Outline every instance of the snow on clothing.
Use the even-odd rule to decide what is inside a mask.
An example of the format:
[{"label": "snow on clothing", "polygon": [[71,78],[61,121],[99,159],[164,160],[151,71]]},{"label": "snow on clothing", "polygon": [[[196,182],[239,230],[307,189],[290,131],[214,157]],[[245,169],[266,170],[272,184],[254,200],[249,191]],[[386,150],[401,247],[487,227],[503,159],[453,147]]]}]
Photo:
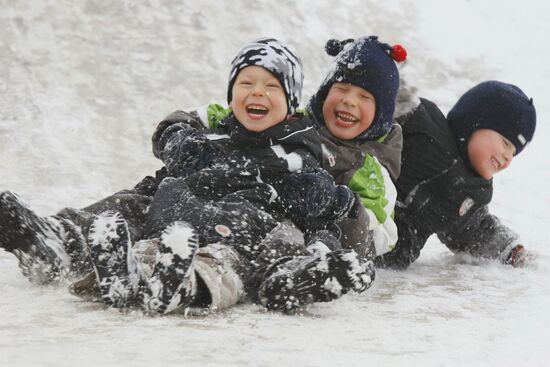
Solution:
[{"label": "snow on clothing", "polygon": [[[312,124],[305,118],[285,121],[261,133],[253,133],[246,130],[232,115],[220,121],[216,129],[197,130],[184,123],[175,124],[165,129],[158,142],[159,157],[165,162],[169,175],[178,179],[167,179],[161,183],[149,211],[148,229],[151,235],[163,229],[171,222],[198,216],[183,213],[194,205],[171,205],[175,198],[182,197],[182,201],[187,200],[188,193],[200,200],[215,200],[220,202],[226,199],[236,204],[232,211],[238,210],[238,203],[242,201],[275,216],[275,221],[288,216],[300,223],[303,230],[308,233],[316,231],[324,223],[330,223],[346,214],[355,200],[349,189],[343,186],[335,186],[331,176],[313,168],[317,168],[321,152],[318,134]],[[229,227],[231,233],[236,232],[251,236],[249,241],[242,236],[235,242],[242,245],[246,242],[257,243],[261,238],[240,228],[233,231],[229,218],[223,225]],[[233,234],[213,234],[209,236],[203,234],[208,237],[205,243],[230,240]],[[255,228],[265,231],[274,227],[273,220],[262,214],[262,225]],[[306,191],[292,185],[301,184],[301,175],[309,175],[311,186]],[[310,220],[304,220],[293,213],[309,213]],[[240,222],[238,214],[233,222]],[[309,191],[322,195],[311,195]]]},{"label": "snow on clothing", "polygon": [[392,251],[376,259],[376,265],[400,269],[405,268],[417,259],[429,236],[435,233],[444,244],[453,252],[465,252],[478,257],[506,260],[512,248],[519,244],[517,235],[507,227],[495,216],[490,214],[487,206],[491,200],[493,191],[492,180],[485,180],[476,173],[459,149],[446,118],[435,104],[422,98],[419,106],[412,112],[398,119],[403,129],[404,141],[401,173],[396,183],[398,194],[398,202],[396,206],[395,218],[399,231],[399,240]]},{"label": "snow on clothing", "polygon": [[[141,181],[135,188],[118,192],[94,204],[82,209],[65,208],[54,216],[40,217],[14,194],[8,191],[0,194],[0,246],[13,253],[19,260],[19,265],[23,273],[31,282],[45,284],[66,277],[82,276],[92,270],[88,252],[85,243],[91,225],[96,215],[106,210],[116,210],[130,218],[132,237],[139,238],[146,221],[146,213],[152,198],[149,189],[156,178],[148,176]],[[163,170],[156,173],[158,177],[163,177]]]},{"label": "snow on clothing", "polygon": [[[87,274],[84,278],[70,285],[70,291],[74,294],[87,299],[94,300],[101,299],[102,295],[96,277],[92,269],[88,249],[85,243],[83,233],[93,241],[95,237],[93,227],[98,225],[93,219],[97,218],[91,211],[104,211],[110,209],[131,209],[124,213],[136,216],[132,218],[134,223],[144,223],[145,211],[137,210],[144,202],[141,195],[132,190],[127,190],[122,193],[118,193],[82,210],[63,209],[74,222],[59,216],[39,217],[16,196],[10,192],[0,193],[0,246],[17,257],[23,274],[32,282],[43,284],[69,277]],[[197,250],[193,268],[196,274],[196,294],[193,301],[194,310],[202,313],[226,308],[235,304],[245,296],[243,279],[253,279],[254,274],[249,274],[245,271],[250,269],[248,263],[233,247],[220,244],[210,244]],[[302,233],[290,224],[283,222],[274,229],[257,248],[262,250],[256,260],[259,265],[267,266],[282,257],[293,258],[304,253],[304,242]],[[133,262],[139,264],[140,273],[145,280],[153,277],[155,264],[159,251],[159,242],[154,240],[142,240],[136,242],[131,249]],[[124,240],[127,246],[140,237],[132,237],[126,221],[115,221],[122,222],[125,232],[118,231],[119,228],[113,225],[110,229],[117,229],[110,239]],[[119,266],[114,275],[119,275],[122,271],[120,258],[128,258],[119,254],[114,262]],[[101,285],[110,287],[114,277],[104,275],[113,271],[103,271],[104,279],[111,278]],[[359,279],[360,284],[370,284],[370,279]],[[141,181],[150,183],[154,181],[150,176]],[[255,274],[257,279],[268,274],[264,273]],[[133,203],[130,192],[134,192],[135,200]],[[124,206],[116,199],[124,199]],[[107,292],[107,296],[112,299],[112,295]],[[269,269],[273,273],[277,268]],[[342,257],[350,254],[341,253]],[[312,256],[301,256],[306,259]],[[346,278],[340,281],[345,284]],[[271,249],[276,246],[276,251]]]},{"label": "snow on clothing", "polygon": [[[322,147],[322,167],[331,174],[338,185],[346,185],[357,194],[365,209],[358,210],[352,218],[345,218],[337,224],[342,234],[340,240],[345,248],[353,248],[360,256],[371,258],[389,251],[397,240],[397,230],[391,214],[393,210],[397,195],[392,179],[396,179],[399,174],[401,158],[402,134],[400,125],[392,124],[390,132],[377,140],[370,140],[366,138],[359,138],[347,141],[336,138],[318,121],[322,121],[322,111],[309,105],[307,114],[312,116],[319,133]],[[201,109],[191,115],[182,111],[176,111],[161,122],[153,138],[154,142],[159,140],[159,132],[179,120],[184,120],[190,125],[198,128],[215,127],[224,109],[214,104]],[[153,149],[156,156],[160,153],[157,144],[153,143]],[[201,126],[200,121],[206,121]]]},{"label": "snow on clothing", "polygon": [[[60,273],[68,273],[73,276],[87,273],[91,268],[87,249],[74,244],[83,244],[82,238],[87,237],[94,215],[110,209],[121,212],[127,221],[125,225],[129,233],[122,237],[135,242],[132,250],[146,277],[152,275],[151,265],[155,262],[158,244],[153,241],[138,241],[144,237],[143,229],[149,204],[159,182],[168,175],[165,168],[156,172],[156,177],[146,177],[131,190],[124,190],[81,210],[67,208],[61,211],[57,217],[38,217],[15,198],[16,208],[0,208],[1,214],[14,219],[17,223],[8,226],[10,230],[2,232],[2,248],[14,243],[38,244],[38,247],[27,246],[49,254],[48,246],[37,239],[53,240],[64,246],[67,253],[67,264],[60,262],[58,255],[45,258],[22,251],[14,251],[20,262],[37,271],[36,281],[47,282],[58,279]],[[296,279],[311,282],[311,272],[323,261],[329,272],[315,275],[319,281],[327,281],[334,286],[336,280],[345,287],[337,294],[327,290],[317,294],[310,289],[286,291],[282,302],[273,297],[269,306],[276,308],[294,307],[312,301],[327,301],[347,292],[351,288],[362,292],[373,281],[374,271],[369,264],[354,263],[355,254],[342,250],[318,258],[312,263],[310,255],[295,257],[304,252],[304,236],[289,223],[284,222],[275,227],[258,247],[261,251],[256,261],[266,266],[285,256],[296,259],[292,264],[276,263],[263,273],[253,274],[253,284],[273,273],[272,281],[262,294],[271,291],[276,292],[291,279]],[[197,292],[193,305],[210,310],[221,309],[231,306],[243,297],[244,287],[241,277],[247,262],[233,247],[216,244],[197,249],[194,267],[197,278]],[[161,123],[153,139],[158,142],[160,131],[176,122],[185,122],[193,126],[204,127],[199,116],[204,116],[205,121],[218,121],[225,113],[212,105],[208,113],[184,113],[180,111]],[[95,299],[99,296],[95,275],[90,273],[84,279],[71,285],[70,289],[74,294]],[[21,233],[27,233],[24,228],[33,228],[32,235],[21,241]],[[53,265],[54,272],[43,274],[44,265]],[[24,223],[32,223],[31,227],[19,226]],[[323,289],[324,283],[316,286],[316,290]],[[276,251],[272,251],[272,246],[278,246]],[[71,224],[67,230],[64,224]]]},{"label": "snow on clothing", "polygon": [[[245,299],[246,295],[242,278],[239,274],[243,273],[246,264],[232,246],[217,244],[211,244],[197,249],[193,268],[195,272],[196,288],[194,298],[189,310],[180,310],[194,314],[206,314],[218,310],[222,310],[230,307]],[[152,277],[158,250],[158,240],[142,240],[133,244],[131,248],[132,255],[139,267],[142,278],[147,279]],[[69,288],[70,292],[82,298],[92,301],[103,299],[95,272],[90,272],[80,280],[71,284]],[[303,246],[303,237],[301,244]]]},{"label": "snow on clothing", "polygon": [[[303,239],[281,241],[281,231],[288,232],[289,228],[279,221],[286,217],[294,217],[305,233],[314,234],[312,238],[316,243],[328,237],[340,245],[332,235],[317,231],[346,214],[355,200],[348,188],[335,186],[331,176],[320,171],[310,172],[307,168],[315,168],[321,152],[317,133],[307,119],[286,121],[261,133],[249,133],[230,115],[217,124],[217,129],[197,130],[192,127],[198,114],[178,112],[170,117],[168,122],[162,122],[154,136],[154,152],[165,161],[169,177],[160,184],[149,210],[147,229],[147,237],[160,237],[162,231],[176,221],[183,220],[193,225],[197,231],[199,244],[203,245],[214,243],[218,246],[228,245],[237,252],[241,262],[238,266],[234,262],[225,268],[242,279],[244,288],[253,299],[261,293],[260,302],[272,309],[290,310],[313,301],[327,301],[337,298],[350,290],[363,291],[372,283],[374,270],[370,264],[359,260],[353,251],[341,250],[312,256],[305,248]],[[174,278],[165,275],[174,269],[170,266],[153,276],[165,277],[166,281],[154,282],[142,277],[147,286],[139,288],[136,295],[151,313],[174,311],[174,306],[188,307],[189,294],[179,295],[171,288]],[[199,290],[196,302],[218,307],[228,306],[241,297],[242,290],[234,280],[232,289],[220,283],[218,274],[198,265],[198,272],[210,295],[207,303],[202,301]],[[112,299],[112,294],[131,294],[130,290],[112,290],[120,285],[111,279],[116,278],[101,270],[101,261],[97,260],[97,274],[104,274],[101,281],[103,297],[108,304],[121,306],[120,302]],[[212,304],[221,287],[229,300],[219,297],[218,305]],[[108,240],[104,247],[117,259],[117,253]],[[313,185],[305,190],[292,186],[307,181]],[[152,307],[148,299],[155,293],[160,295]],[[160,242],[159,252],[167,254],[170,250]],[[308,214],[305,219],[292,215],[292,211]],[[96,259],[102,259],[101,244],[97,246]],[[299,288],[287,286],[293,282],[305,285]],[[216,114],[214,121],[222,115]],[[301,182],[301,175],[307,178]]]},{"label": "snow on clothing", "polygon": [[[316,123],[320,136],[322,148],[322,165],[334,178],[336,183],[342,185],[347,184],[354,192],[358,194],[365,209],[357,212],[358,218],[346,218],[337,224],[342,232],[341,240],[344,247],[353,249],[362,256],[374,257],[373,251],[378,255],[390,250],[397,240],[397,229],[391,215],[397,195],[392,180],[398,176],[400,167],[402,138],[401,128],[398,124],[393,124],[389,133],[385,136],[377,140],[370,140],[363,138],[346,141],[335,138],[326,128],[317,122],[317,117]],[[198,128],[212,127],[216,126],[216,118],[211,118],[222,113],[223,109],[217,105],[210,105],[190,115],[182,111],[176,111],[160,123],[153,140],[159,141],[159,132],[179,120],[184,120],[190,125]],[[154,142],[154,152],[158,157],[159,151]],[[199,121],[209,121],[201,125]],[[199,119],[198,116],[211,116]],[[318,117],[313,112],[309,114]]]}]

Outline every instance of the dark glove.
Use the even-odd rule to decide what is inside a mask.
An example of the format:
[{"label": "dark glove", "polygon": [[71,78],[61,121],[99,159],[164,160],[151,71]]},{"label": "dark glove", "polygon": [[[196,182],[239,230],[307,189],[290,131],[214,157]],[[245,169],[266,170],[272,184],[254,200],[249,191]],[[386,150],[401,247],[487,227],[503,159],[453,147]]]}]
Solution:
[{"label": "dark glove", "polygon": [[321,169],[307,171],[297,172],[290,174],[281,193],[281,199],[283,203],[288,209],[290,214],[304,218],[325,220],[326,221],[334,221],[344,218],[353,206],[356,200],[354,194],[347,186],[341,185],[335,185],[333,178],[325,171]]},{"label": "dark glove", "polygon": [[213,148],[202,130],[198,130],[184,123],[178,123],[167,128],[163,133],[160,139],[159,145],[161,149],[159,156],[165,164],[170,175],[176,177],[185,177],[206,167],[211,163],[214,155]]}]

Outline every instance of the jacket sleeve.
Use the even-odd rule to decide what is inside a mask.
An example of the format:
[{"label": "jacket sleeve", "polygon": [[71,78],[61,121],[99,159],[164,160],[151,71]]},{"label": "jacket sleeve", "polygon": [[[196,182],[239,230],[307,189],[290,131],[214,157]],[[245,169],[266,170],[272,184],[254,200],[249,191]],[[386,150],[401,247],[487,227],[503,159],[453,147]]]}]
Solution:
[{"label": "jacket sleeve", "polygon": [[499,218],[489,213],[487,205],[481,207],[471,214],[469,218],[459,227],[448,233],[444,234],[438,233],[439,238],[452,252],[464,252],[476,257],[480,257],[492,259],[498,259],[503,262],[507,260],[513,248],[520,245],[518,235],[502,223]]},{"label": "jacket sleeve", "polygon": [[398,241],[393,250],[375,258],[375,266],[382,268],[389,268],[397,270],[404,270],[419,257],[420,253],[428,238],[431,234],[421,229],[417,228],[407,215],[401,208],[396,207],[395,218],[395,222],[399,228],[398,235]]},{"label": "jacket sleeve", "polygon": [[374,156],[367,155],[363,166],[355,172],[348,185],[353,192],[357,193],[368,214],[369,229],[372,233],[377,255],[381,255],[391,250],[397,241],[397,227],[393,218],[393,213],[397,197],[397,192],[388,172],[379,162]]}]

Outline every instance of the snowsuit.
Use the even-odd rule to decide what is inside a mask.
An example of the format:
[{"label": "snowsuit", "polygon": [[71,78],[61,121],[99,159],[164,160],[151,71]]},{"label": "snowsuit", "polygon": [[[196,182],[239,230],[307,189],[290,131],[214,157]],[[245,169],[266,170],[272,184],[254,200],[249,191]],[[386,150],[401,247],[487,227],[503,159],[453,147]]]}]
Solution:
[{"label": "snowsuit", "polygon": [[[255,301],[260,283],[275,262],[284,268],[286,261],[302,256],[295,264],[307,262],[306,267],[315,266],[306,259],[312,255],[304,245],[303,235],[289,224],[280,222],[285,218],[291,218],[314,243],[322,239],[325,244],[340,247],[339,241],[327,231],[335,221],[352,210],[352,204],[356,202],[350,189],[335,186],[333,178],[326,172],[312,169],[317,167],[321,152],[318,134],[307,118],[285,121],[261,133],[250,133],[235,120],[232,114],[216,123],[217,129],[195,129],[198,114],[189,114],[178,111],[160,124],[153,138],[154,153],[166,163],[168,177],[159,185],[148,213],[145,238],[157,238],[172,222],[183,221],[190,223],[197,232],[199,245],[224,253],[228,260],[221,270],[219,262],[224,260],[221,256],[210,256],[218,266],[201,266],[199,261],[195,267],[202,285],[207,287],[210,299],[205,302],[199,294],[192,306],[208,304],[213,308],[227,307],[243,295],[242,286]],[[344,266],[352,266],[351,272],[363,274],[363,265],[353,265],[355,255],[344,252],[331,256],[328,262],[340,270]],[[341,289],[343,295],[352,287],[359,291],[364,290],[365,280],[357,280]],[[231,279],[230,285],[220,283],[220,270]],[[316,300],[331,300],[334,295],[322,292]],[[279,292],[280,286],[274,280],[270,285],[271,291]],[[348,282],[351,278],[346,274],[340,274],[339,281]],[[286,302],[282,304],[276,302],[274,307],[287,307]],[[217,302],[213,294],[224,295]],[[283,287],[290,297],[293,291]]]},{"label": "snowsuit", "polygon": [[321,139],[323,154],[322,166],[333,176],[337,184],[347,185],[359,198],[364,207],[359,210],[356,218],[347,218],[337,224],[342,232],[341,242],[344,247],[353,249],[359,254],[368,258],[373,258],[390,250],[397,240],[397,229],[392,217],[397,194],[393,182],[399,174],[401,154],[402,134],[400,126],[395,123],[387,135],[377,140],[370,140],[358,138],[351,140],[343,140],[335,138],[320,121],[316,121]]},{"label": "snowsuit", "polygon": [[[305,232],[310,233],[339,218],[350,209],[346,205],[354,200],[348,189],[334,186],[333,178],[322,171],[316,170],[321,153],[318,135],[306,118],[283,122],[261,133],[250,133],[231,115],[219,122],[217,129],[197,130],[184,123],[173,124],[164,131],[158,142],[159,155],[166,165],[170,178],[163,181],[157,190],[150,209],[147,230],[153,236],[176,220],[186,220],[197,228],[206,227],[204,223],[211,222],[210,228],[198,234],[202,244],[217,242],[251,246],[258,243],[281,219],[290,216],[300,224]],[[298,189],[304,174],[308,175],[307,182],[313,185],[307,190],[317,192],[315,196]],[[215,229],[216,224],[229,227],[230,234],[219,235]],[[258,223],[253,226],[240,227],[243,218]],[[304,219],[292,214],[297,212],[305,213],[316,221]],[[210,202],[213,207],[201,205],[201,201]],[[223,215],[218,214],[219,209],[223,211]]]},{"label": "snowsuit", "polygon": [[396,182],[398,197],[395,213],[395,218],[399,231],[399,239],[394,249],[388,253],[376,258],[376,266],[404,269],[417,259],[428,237],[435,233],[441,241],[453,252],[465,252],[477,257],[506,260],[512,248],[518,245],[518,236],[496,217],[490,213],[487,206],[491,200],[493,192],[492,181],[483,179],[471,167],[467,158],[461,154],[445,117],[435,104],[422,98],[420,103],[416,109],[398,119],[403,129],[404,139],[401,174]]}]

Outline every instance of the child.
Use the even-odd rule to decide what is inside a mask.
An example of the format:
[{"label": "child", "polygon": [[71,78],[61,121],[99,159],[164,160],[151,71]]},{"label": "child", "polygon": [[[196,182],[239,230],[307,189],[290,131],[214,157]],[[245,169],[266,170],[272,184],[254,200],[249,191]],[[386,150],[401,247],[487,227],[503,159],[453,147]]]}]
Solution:
[{"label": "child", "polygon": [[[110,213],[99,216],[90,233],[90,248],[105,300],[112,305],[121,307],[132,301],[138,280],[137,297],[148,311],[164,313],[189,304],[197,286],[192,271],[197,241],[181,223],[170,224],[179,219],[190,221],[199,229],[199,241],[202,245],[217,241],[217,246],[230,245],[239,250],[227,256],[234,258],[240,256],[256,262],[265,261],[254,269],[266,272],[260,276],[272,282],[263,284],[265,304],[273,308],[290,309],[303,305],[306,300],[296,292],[286,294],[293,302],[269,301],[273,294],[271,287],[280,281],[276,274],[289,262],[283,259],[271,269],[266,269],[276,258],[271,249],[256,245],[269,230],[277,226],[277,220],[264,211],[274,199],[274,193],[295,192],[284,188],[289,183],[301,183],[301,177],[323,178],[328,195],[308,194],[294,204],[297,208],[305,205],[315,219],[331,222],[349,211],[353,198],[344,187],[334,187],[332,179],[317,172],[289,176],[287,172],[314,167],[318,148],[313,128],[302,121],[280,122],[298,106],[301,89],[301,63],[290,50],[275,40],[263,39],[245,47],[234,60],[228,97],[234,113],[221,121],[218,130],[207,135],[192,128],[175,120],[160,126],[154,151],[166,162],[168,174],[181,178],[164,181],[157,191],[150,211],[147,229],[149,237],[159,237],[160,243],[152,276],[137,279],[132,274],[140,271],[128,254],[130,238],[127,225],[120,215]],[[359,263],[352,252],[341,250],[322,257],[334,277],[314,269],[321,262],[321,257],[304,256],[293,259],[291,272],[304,282],[313,277],[319,294],[307,293],[307,301],[328,300],[343,294],[353,286],[358,290],[366,289],[368,269]],[[340,290],[319,289],[320,281],[331,280],[333,286],[339,282]],[[177,232],[188,232],[176,243],[171,240]],[[282,204],[296,197],[283,195]],[[326,204],[321,206],[312,199],[322,198]],[[216,292],[209,288],[211,301]],[[205,276],[201,281],[206,282],[214,277]],[[310,201],[320,210],[316,213]],[[292,248],[291,256],[299,251]],[[175,206],[169,204],[177,198]]]},{"label": "child", "polygon": [[492,181],[493,175],[507,168],[511,163],[515,155],[519,154],[533,137],[536,124],[536,112],[532,101],[516,86],[496,81],[487,81],[472,88],[463,95],[449,112],[446,118],[435,104],[423,98],[416,109],[398,119],[404,131],[404,143],[401,174],[397,180],[398,200],[395,218],[399,231],[399,241],[392,251],[376,259],[376,266],[404,269],[417,259],[428,237],[435,233],[452,252],[464,252],[476,257],[495,259],[513,266],[524,266],[528,256],[517,236],[487,209],[493,193]]},{"label": "child", "polygon": [[332,174],[337,184],[346,184],[359,196],[364,208],[355,219],[346,219],[339,223],[343,235],[342,240],[344,247],[353,248],[360,254],[369,258],[373,258],[390,250],[397,240],[397,229],[391,217],[396,197],[396,191],[391,179],[395,179],[399,175],[402,138],[400,126],[392,122],[399,82],[399,74],[394,61],[405,61],[406,51],[399,45],[391,47],[379,41],[375,36],[355,40],[349,39],[344,41],[330,40],[325,47],[328,54],[336,56],[334,62],[316,94],[311,99],[308,106],[308,111],[315,119],[321,138],[323,149],[323,167]]}]

